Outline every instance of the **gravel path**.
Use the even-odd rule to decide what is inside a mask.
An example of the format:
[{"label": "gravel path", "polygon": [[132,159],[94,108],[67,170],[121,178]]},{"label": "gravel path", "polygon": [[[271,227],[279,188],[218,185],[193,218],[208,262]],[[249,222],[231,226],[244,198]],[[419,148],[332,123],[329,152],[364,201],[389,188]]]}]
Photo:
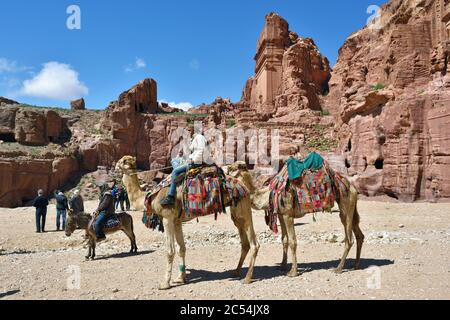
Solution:
[{"label": "gravel path", "polygon": [[[78,231],[69,239],[62,233],[53,232],[55,221],[54,207],[49,207],[47,227],[50,232],[43,234],[34,234],[34,212],[32,208],[0,209],[0,299],[228,299],[450,299],[450,204],[436,204],[418,203],[410,204],[364,201],[360,201],[359,209],[362,218],[361,226],[367,238],[363,250],[362,270],[345,272],[338,276],[330,270],[336,266],[343,251],[343,229],[337,214],[319,214],[315,224],[311,215],[298,220],[296,226],[299,243],[298,254],[302,275],[296,278],[287,278],[278,267],[281,257],[280,238],[268,231],[261,212],[254,212],[255,226],[261,246],[255,269],[255,281],[247,286],[232,278],[230,272],[237,264],[240,252],[238,235],[228,215],[220,215],[217,222],[210,216],[187,224],[184,228],[188,249],[187,253],[188,285],[174,287],[168,291],[159,291],[157,288],[165,269],[164,238],[162,234],[148,230],[140,221],[141,213],[133,213],[140,252],[136,255],[128,255],[129,244],[125,234],[113,235],[97,249],[98,261],[84,262],[85,249],[82,243],[82,232]],[[356,252],[352,249],[348,263],[349,268],[352,264]],[[87,207],[92,212],[96,202],[87,202]],[[79,289],[77,283],[75,279],[80,279]]]}]

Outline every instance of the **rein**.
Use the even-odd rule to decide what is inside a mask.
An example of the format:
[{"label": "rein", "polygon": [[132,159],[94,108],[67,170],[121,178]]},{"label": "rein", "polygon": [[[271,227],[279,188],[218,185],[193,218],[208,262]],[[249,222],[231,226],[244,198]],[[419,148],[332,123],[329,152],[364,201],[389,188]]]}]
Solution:
[{"label": "rein", "polygon": [[[151,172],[149,173],[156,172],[157,172],[165,170],[171,169],[174,167],[171,166],[167,167],[156,169],[150,170],[145,172]],[[136,169],[132,171],[133,172],[126,174],[130,176],[134,176],[138,175],[138,171]]]}]

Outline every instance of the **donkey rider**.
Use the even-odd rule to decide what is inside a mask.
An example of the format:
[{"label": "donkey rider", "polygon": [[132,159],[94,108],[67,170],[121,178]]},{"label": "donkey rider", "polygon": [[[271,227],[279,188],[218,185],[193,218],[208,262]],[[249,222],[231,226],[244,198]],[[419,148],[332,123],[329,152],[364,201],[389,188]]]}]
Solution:
[{"label": "donkey rider", "polygon": [[163,206],[169,206],[175,204],[176,192],[176,179],[182,174],[187,172],[189,168],[202,165],[204,157],[204,153],[207,147],[207,140],[204,135],[201,128],[195,127],[195,134],[193,139],[189,148],[191,152],[188,163],[184,163],[182,162],[180,166],[175,167],[178,163],[177,159],[181,159],[182,154],[180,150],[179,157],[172,161],[174,171],[172,172],[170,189],[167,197],[159,203]]},{"label": "donkey rider", "polygon": [[95,224],[95,228],[97,240],[97,243],[106,239],[106,237],[103,230],[106,223],[111,216],[115,213],[114,198],[112,194],[111,188],[106,184],[100,186],[100,190],[101,194],[100,199],[100,203],[97,209],[94,214],[97,218]]}]

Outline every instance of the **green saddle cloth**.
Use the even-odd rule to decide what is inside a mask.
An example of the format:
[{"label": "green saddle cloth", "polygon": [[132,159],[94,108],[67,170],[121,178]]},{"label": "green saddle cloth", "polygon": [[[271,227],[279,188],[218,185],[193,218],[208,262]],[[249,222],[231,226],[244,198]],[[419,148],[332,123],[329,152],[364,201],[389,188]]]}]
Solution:
[{"label": "green saddle cloth", "polygon": [[317,170],[322,168],[324,164],[324,160],[322,156],[314,152],[309,155],[303,161],[296,159],[292,157],[287,160],[286,163],[288,170],[288,175],[290,181],[294,180],[302,176],[305,170]]}]

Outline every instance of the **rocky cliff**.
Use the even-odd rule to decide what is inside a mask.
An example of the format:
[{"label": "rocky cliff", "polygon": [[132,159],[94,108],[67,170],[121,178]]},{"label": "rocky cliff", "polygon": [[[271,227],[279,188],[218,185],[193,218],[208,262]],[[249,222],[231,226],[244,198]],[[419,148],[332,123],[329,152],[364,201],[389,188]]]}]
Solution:
[{"label": "rocky cliff", "polygon": [[340,50],[339,57],[330,82],[330,94],[325,103],[339,121],[335,129],[339,132],[341,151],[345,154],[349,175],[353,176],[361,192],[368,195],[385,194],[407,201],[422,199],[432,200],[450,196],[450,116],[449,100],[450,90],[448,59],[449,50],[450,2],[442,0],[395,0],[382,7],[380,21],[351,35]]},{"label": "rocky cliff", "polygon": [[[373,24],[351,35],[339,51],[339,58],[333,70],[312,39],[303,37],[290,30],[288,22],[275,13],[268,14],[256,47],[255,74],[245,83],[241,101],[235,103],[219,97],[209,105],[204,104],[185,113],[158,102],[156,81],[147,78],[122,94],[103,112],[84,110],[84,101],[74,101],[72,111],[24,106],[5,98],[0,98],[0,206],[18,206],[31,199],[38,187],[50,192],[87,173],[110,167],[124,155],[136,155],[140,169],[158,169],[168,166],[171,152],[180,139],[173,133],[179,128],[192,129],[193,121],[200,120],[208,126],[221,129],[223,139],[234,129],[279,130],[279,148],[281,159],[315,150],[325,155],[332,165],[352,178],[361,193],[371,196],[385,194],[406,201],[421,199],[433,201],[450,196],[450,68],[448,64],[450,48],[450,2],[446,0],[393,0],[382,8],[380,19]],[[248,136],[244,145],[248,150],[260,142],[258,132]],[[271,155],[273,141],[262,141]],[[149,180],[158,173],[145,174]]]}]

